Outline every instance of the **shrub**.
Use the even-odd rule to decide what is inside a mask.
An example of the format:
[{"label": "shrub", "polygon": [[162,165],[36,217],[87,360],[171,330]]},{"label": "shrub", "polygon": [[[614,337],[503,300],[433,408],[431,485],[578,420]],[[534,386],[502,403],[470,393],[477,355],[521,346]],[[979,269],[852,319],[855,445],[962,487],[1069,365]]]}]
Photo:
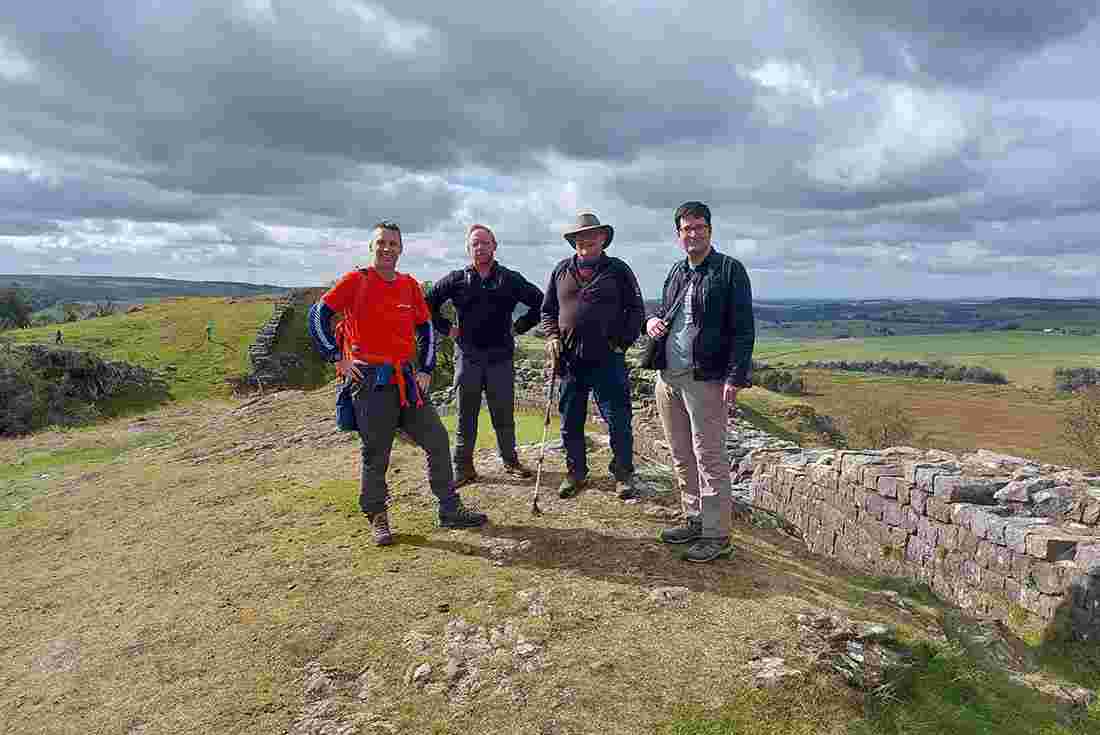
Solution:
[{"label": "shrub", "polygon": [[1100,386],[1092,385],[1080,389],[1077,396],[1066,408],[1063,417],[1062,434],[1067,443],[1083,455],[1092,468],[1100,468]]},{"label": "shrub", "polygon": [[908,408],[896,400],[889,400],[869,395],[850,399],[847,408],[841,419],[842,428],[847,437],[848,446],[854,448],[880,449],[910,443],[915,436],[915,418]]},{"label": "shrub", "polygon": [[804,381],[800,374],[782,369],[766,368],[753,373],[752,384],[764,387],[771,391],[791,395],[803,395],[805,391]]},{"label": "shrub", "polygon": [[1074,368],[1058,367],[1054,369],[1054,386],[1057,391],[1071,392],[1089,386],[1100,384],[1100,369],[1085,367]]},{"label": "shrub", "polygon": [[914,361],[894,361],[882,359],[877,361],[813,361],[805,363],[803,367],[849,371],[922,378],[931,378],[957,382],[969,382],[1004,385],[1008,382],[1004,374],[984,367],[974,366],[953,365],[940,361],[934,361],[930,363],[922,363]]}]

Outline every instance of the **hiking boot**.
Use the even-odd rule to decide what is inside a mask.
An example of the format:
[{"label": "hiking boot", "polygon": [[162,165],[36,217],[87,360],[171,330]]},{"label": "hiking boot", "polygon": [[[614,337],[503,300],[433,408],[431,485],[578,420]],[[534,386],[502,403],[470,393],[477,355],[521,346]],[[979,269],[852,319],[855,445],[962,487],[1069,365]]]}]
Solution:
[{"label": "hiking boot", "polygon": [[454,471],[454,476],[453,487],[458,488],[476,482],[479,478],[473,465],[456,465]]},{"label": "hiking boot", "polygon": [[534,472],[522,464],[517,460],[513,462],[504,462],[503,467],[506,474],[513,477],[526,480],[534,477]]},{"label": "hiking boot", "polygon": [[566,499],[575,496],[585,484],[585,478],[576,478],[571,475],[566,475],[559,486],[558,493],[559,498]]},{"label": "hiking boot", "polygon": [[616,490],[618,498],[623,501],[638,497],[638,490],[635,484],[633,475],[616,481]]},{"label": "hiking boot", "polygon": [[719,557],[731,555],[733,550],[728,542],[728,538],[704,538],[693,543],[683,555],[683,560],[691,562],[709,562]]},{"label": "hiking boot", "polygon": [[384,511],[380,513],[368,514],[368,518],[372,526],[374,542],[378,546],[387,546],[392,544],[394,540],[388,521],[388,513]]},{"label": "hiking boot", "polygon": [[659,535],[659,540],[664,543],[673,544],[682,544],[692,542],[701,538],[702,528],[701,523],[697,517],[689,517],[684,525],[676,527],[663,529]]},{"label": "hiking boot", "polygon": [[439,516],[439,525],[444,528],[473,528],[483,526],[488,520],[487,515],[470,509],[464,506],[460,500],[453,510],[446,510],[440,509]]}]

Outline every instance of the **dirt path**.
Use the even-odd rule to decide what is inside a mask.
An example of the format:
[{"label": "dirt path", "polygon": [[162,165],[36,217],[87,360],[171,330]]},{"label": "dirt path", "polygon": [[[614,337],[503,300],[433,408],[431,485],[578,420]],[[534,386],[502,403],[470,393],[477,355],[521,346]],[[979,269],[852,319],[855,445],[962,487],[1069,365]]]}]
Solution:
[{"label": "dirt path", "polygon": [[[864,715],[863,698],[834,674],[817,669],[801,638],[798,615],[823,609],[883,621],[915,639],[926,635],[924,618],[806,553],[800,543],[777,532],[740,525],[734,529],[735,560],[706,565],[688,565],[654,538],[676,505],[670,487],[651,481],[652,496],[639,504],[618,501],[607,478],[571,500],[555,497],[563,459],[550,452],[540,518],[529,514],[532,484],[511,484],[490,454],[478,454],[483,481],[462,491],[491,516],[492,525],[477,531],[438,530],[419,450],[400,445],[390,473],[397,546],[377,550],[358,508],[358,441],[333,429],[330,393],[289,391],[242,404],[194,404],[82,431],[0,443],[0,462],[12,465],[35,456],[39,496],[0,533],[0,553],[5,579],[0,600],[0,719],[20,733],[524,733],[725,732],[682,728],[702,717],[745,723],[755,732],[844,732]],[[764,659],[782,658],[798,677],[769,690],[752,687]],[[84,447],[117,448],[86,462]],[[526,447],[524,460],[534,465],[534,448]]]}]

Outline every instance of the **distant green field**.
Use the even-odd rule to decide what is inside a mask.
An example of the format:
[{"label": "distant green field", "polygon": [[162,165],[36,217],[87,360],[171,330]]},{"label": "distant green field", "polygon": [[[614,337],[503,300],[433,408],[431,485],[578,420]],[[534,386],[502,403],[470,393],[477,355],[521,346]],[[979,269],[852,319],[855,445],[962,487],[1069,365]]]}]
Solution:
[{"label": "distant green field", "polygon": [[811,360],[873,360],[877,359],[929,361],[938,360],[950,363],[981,366],[1002,372],[1014,383],[1051,387],[1054,367],[1100,367],[1100,336],[1071,336],[1028,331],[986,332],[863,338],[808,340],[789,340],[771,339],[758,341],[754,354],[755,360],[772,363],[800,364]]},{"label": "distant green field", "polygon": [[[172,298],[146,305],[141,311],[36,328],[5,331],[0,337],[18,343],[38,343],[53,344],[56,331],[61,330],[65,347],[92,351],[108,360],[120,360],[163,371],[168,383],[171,397],[178,400],[223,396],[231,394],[224,377],[249,371],[248,348],[260,327],[272,314],[273,299],[260,297],[238,298]],[[207,342],[206,329],[208,323],[213,323],[213,341]]]}]

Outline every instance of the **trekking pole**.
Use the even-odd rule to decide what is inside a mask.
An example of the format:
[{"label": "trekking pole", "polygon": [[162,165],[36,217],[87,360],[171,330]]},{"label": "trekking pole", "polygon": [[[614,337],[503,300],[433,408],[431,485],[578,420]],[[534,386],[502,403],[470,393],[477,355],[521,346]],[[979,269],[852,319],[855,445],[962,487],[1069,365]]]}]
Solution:
[{"label": "trekking pole", "polygon": [[552,371],[548,389],[544,420],[544,427],[537,466],[536,475],[536,481],[533,496],[531,513],[536,516],[541,515],[541,511],[538,505],[541,477],[545,456],[547,435],[551,420],[551,411],[557,375],[557,360],[553,359],[551,365]]}]

